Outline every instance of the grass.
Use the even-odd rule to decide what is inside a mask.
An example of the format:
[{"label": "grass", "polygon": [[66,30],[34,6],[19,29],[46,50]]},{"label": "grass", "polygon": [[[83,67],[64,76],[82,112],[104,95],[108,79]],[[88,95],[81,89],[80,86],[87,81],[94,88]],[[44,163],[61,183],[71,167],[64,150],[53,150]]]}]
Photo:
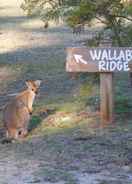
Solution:
[{"label": "grass", "polygon": [[72,174],[71,174],[66,171],[61,170],[56,168],[56,169],[49,168],[44,166],[45,167],[39,170],[39,171],[34,174],[36,178],[37,176],[39,177],[41,176],[45,179],[43,180],[48,182],[55,183],[56,183],[60,181],[65,181],[65,184],[77,184],[77,182],[75,178],[74,178]]},{"label": "grass", "polygon": [[[129,165],[131,157],[130,151],[132,148],[131,139],[126,139],[132,129],[131,122],[124,125],[119,122],[115,127],[108,127],[105,129],[94,129],[89,126],[94,122],[92,118],[90,120],[80,121],[76,125],[74,121],[68,122],[71,123],[67,126],[61,127],[59,126],[65,123],[60,122],[56,125],[50,124],[46,119],[45,124],[41,123],[41,128],[36,132],[34,132],[33,137],[28,137],[31,138],[24,143],[25,144],[32,142],[32,146],[34,158],[41,161],[38,169],[34,174],[34,178],[37,180],[42,179],[49,182],[55,182],[64,181],[64,183],[73,184],[78,184],[78,180],[75,173],[79,173],[83,172],[88,174],[91,173],[98,173],[105,167],[109,166],[109,164],[114,163],[108,170],[112,172],[113,168],[118,173],[124,165]],[[34,135],[37,135],[37,132],[39,132],[38,140],[35,145],[33,142],[35,139]],[[107,183],[110,183],[107,179],[103,180]],[[28,159],[32,159],[25,153]],[[123,171],[123,175],[126,173]]]},{"label": "grass", "polygon": [[33,129],[37,128],[37,125],[38,127],[41,122],[41,118],[38,116],[33,116],[31,119],[29,126],[29,131],[31,131]]},{"label": "grass", "polygon": [[116,105],[115,109],[117,113],[122,113],[131,112],[132,110],[132,105],[131,101],[132,101],[131,97],[127,96],[123,96],[123,94],[120,96],[116,97]]}]

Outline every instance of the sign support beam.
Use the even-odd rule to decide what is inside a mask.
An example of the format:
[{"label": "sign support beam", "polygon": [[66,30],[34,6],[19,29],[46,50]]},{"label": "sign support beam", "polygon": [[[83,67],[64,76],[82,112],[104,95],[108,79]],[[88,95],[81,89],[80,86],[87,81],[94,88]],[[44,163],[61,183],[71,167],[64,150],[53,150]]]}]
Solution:
[{"label": "sign support beam", "polygon": [[114,114],[113,116],[114,108],[114,103],[113,96],[114,98],[113,91],[114,91],[113,88],[113,73],[100,73],[100,100],[101,98],[100,107],[100,112],[101,126],[103,126],[113,123],[114,119],[113,120]]},{"label": "sign support beam", "polygon": [[110,124],[114,122],[114,93],[113,76],[115,72],[130,72],[132,71],[132,67],[130,67],[130,62],[132,59],[132,47],[111,47],[111,43],[103,42],[102,42],[99,47],[93,48],[95,47],[87,48],[86,47],[80,48],[75,47],[73,48],[68,48],[67,50],[68,54],[67,56],[66,71],[69,72],[96,72],[100,74],[100,100],[101,98],[100,105],[100,114],[101,126],[104,126]]}]

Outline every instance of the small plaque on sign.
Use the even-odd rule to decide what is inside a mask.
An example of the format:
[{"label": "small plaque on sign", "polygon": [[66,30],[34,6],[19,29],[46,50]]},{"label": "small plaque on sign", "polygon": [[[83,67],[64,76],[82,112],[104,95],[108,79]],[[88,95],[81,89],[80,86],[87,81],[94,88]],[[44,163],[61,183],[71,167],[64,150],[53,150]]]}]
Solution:
[{"label": "small plaque on sign", "polygon": [[129,61],[132,61],[132,48],[130,47],[118,47],[102,48],[96,47],[98,48],[69,48],[67,49],[68,53],[67,57],[66,70],[69,72],[121,72],[126,71],[124,72],[130,71],[129,65]]}]

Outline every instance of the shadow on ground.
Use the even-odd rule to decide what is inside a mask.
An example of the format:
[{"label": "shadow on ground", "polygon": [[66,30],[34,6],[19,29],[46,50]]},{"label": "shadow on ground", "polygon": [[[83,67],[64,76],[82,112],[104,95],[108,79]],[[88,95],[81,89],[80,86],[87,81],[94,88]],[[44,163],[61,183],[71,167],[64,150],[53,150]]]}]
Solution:
[{"label": "shadow on ground", "polygon": [[39,111],[39,114],[32,116],[31,121],[30,119],[29,128],[28,126],[29,134],[31,132],[36,128],[42,123],[42,119],[44,122],[44,119],[51,115],[55,113],[56,110],[54,109],[43,109],[43,112],[42,109],[40,113]]}]

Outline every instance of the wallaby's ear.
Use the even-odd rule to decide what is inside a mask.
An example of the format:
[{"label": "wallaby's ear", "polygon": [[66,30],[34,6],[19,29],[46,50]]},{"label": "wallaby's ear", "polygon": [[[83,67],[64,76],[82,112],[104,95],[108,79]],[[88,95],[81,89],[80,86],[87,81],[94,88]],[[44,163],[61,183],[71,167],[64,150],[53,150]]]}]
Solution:
[{"label": "wallaby's ear", "polygon": [[39,87],[42,81],[41,80],[37,80],[34,82],[37,87]]},{"label": "wallaby's ear", "polygon": [[28,82],[30,81],[26,80],[25,83],[28,88],[29,83]]},{"label": "wallaby's ear", "polygon": [[26,80],[26,82],[25,82],[27,87],[29,87],[31,83],[31,81],[30,80]]}]

